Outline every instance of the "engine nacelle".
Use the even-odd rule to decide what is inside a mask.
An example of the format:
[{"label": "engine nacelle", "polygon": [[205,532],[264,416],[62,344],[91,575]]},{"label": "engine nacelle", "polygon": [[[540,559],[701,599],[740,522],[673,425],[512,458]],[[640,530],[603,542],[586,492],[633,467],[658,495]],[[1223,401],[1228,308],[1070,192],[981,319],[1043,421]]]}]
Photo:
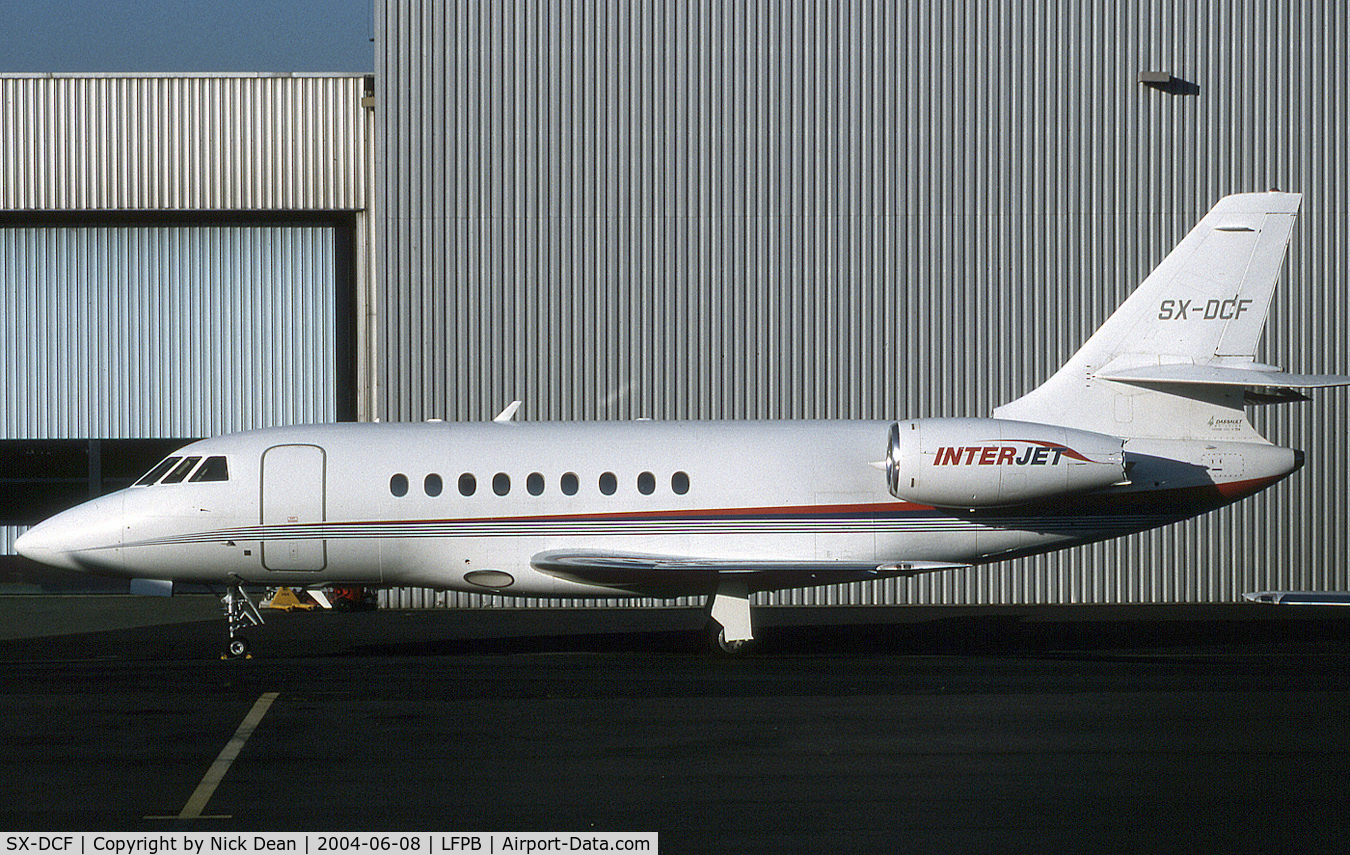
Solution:
[{"label": "engine nacelle", "polygon": [[1018,504],[1125,483],[1123,440],[1112,436],[1063,427],[999,419],[928,418],[900,422],[892,426],[886,463],[889,491],[898,499],[930,506],[972,508]]}]

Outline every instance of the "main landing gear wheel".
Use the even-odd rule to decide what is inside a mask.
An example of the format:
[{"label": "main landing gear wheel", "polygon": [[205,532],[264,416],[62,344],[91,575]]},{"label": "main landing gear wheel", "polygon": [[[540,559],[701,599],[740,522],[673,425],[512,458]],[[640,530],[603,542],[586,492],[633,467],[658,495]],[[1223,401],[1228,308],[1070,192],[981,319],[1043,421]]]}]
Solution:
[{"label": "main landing gear wheel", "polygon": [[729,576],[721,579],[715,592],[708,599],[708,632],[713,652],[732,656],[744,654],[750,649],[753,638],[748,586],[743,578]]},{"label": "main landing gear wheel", "polygon": [[725,629],[714,624],[712,628],[717,629],[715,641],[717,652],[730,656],[738,656],[749,652],[753,645],[753,639],[743,639],[727,641]]}]

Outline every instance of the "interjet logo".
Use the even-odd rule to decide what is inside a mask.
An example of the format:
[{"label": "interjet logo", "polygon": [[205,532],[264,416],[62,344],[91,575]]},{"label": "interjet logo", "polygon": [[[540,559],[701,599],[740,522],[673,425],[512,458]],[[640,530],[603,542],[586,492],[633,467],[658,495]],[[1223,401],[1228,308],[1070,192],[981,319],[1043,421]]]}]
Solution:
[{"label": "interjet logo", "polygon": [[1003,440],[1002,443],[1015,443],[1019,445],[995,444],[960,447],[939,446],[933,465],[990,466],[1012,465],[1017,466],[1050,466],[1059,465],[1062,458],[1066,457],[1084,462],[1092,462],[1079,452],[1059,444],[1035,440]]}]

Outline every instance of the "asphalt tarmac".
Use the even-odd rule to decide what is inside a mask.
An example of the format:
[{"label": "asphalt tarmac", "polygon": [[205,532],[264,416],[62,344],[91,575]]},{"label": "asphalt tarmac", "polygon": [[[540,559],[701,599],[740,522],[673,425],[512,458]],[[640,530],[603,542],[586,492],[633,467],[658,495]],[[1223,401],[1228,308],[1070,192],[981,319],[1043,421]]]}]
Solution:
[{"label": "asphalt tarmac", "polygon": [[[661,852],[1344,852],[1350,835],[1350,611],[1253,606],[1120,609],[760,609],[756,654],[731,660],[704,653],[698,611],[471,611],[275,614],[253,634],[256,659],[220,661],[223,622],[209,597],[171,599],[0,597],[0,828],[10,831],[194,830],[658,831]],[[209,768],[266,698],[246,742],[202,803]]]}]

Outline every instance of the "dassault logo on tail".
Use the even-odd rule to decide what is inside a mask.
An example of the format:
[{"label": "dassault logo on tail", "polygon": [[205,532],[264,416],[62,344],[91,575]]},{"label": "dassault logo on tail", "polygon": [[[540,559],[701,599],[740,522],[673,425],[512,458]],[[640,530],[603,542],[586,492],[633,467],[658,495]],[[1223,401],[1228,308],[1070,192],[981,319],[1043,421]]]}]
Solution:
[{"label": "dassault logo on tail", "polygon": [[1058,465],[1063,456],[1090,463],[1083,455],[1065,446],[1032,440],[1005,440],[1021,444],[1021,448],[1015,445],[985,445],[965,447],[954,447],[940,446],[937,450],[933,465],[972,465],[985,466],[1002,465],[1033,466]]}]

